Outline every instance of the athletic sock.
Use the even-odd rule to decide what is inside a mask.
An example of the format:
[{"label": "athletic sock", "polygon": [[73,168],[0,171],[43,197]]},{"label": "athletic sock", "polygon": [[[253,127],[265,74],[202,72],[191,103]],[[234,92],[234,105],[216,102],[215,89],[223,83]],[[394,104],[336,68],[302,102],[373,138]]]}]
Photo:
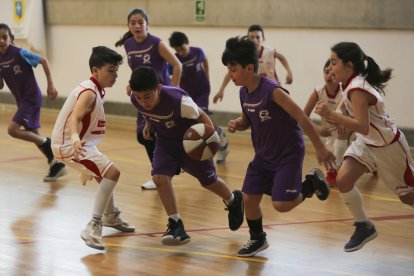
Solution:
[{"label": "athletic sock", "polygon": [[173,219],[176,223],[180,218],[180,216],[177,212],[176,214],[170,215],[169,218]]},{"label": "athletic sock", "polygon": [[258,218],[260,219],[252,220],[246,219],[249,227],[250,237],[251,240],[255,240],[261,237],[264,231],[263,230],[262,217]]},{"label": "athletic sock", "polygon": [[109,179],[103,178],[99,185],[99,187],[95,197],[95,200],[93,212],[93,217],[97,218],[101,218],[108,203],[112,195],[112,193],[117,183],[118,182]]},{"label": "athletic sock", "polygon": [[343,158],[348,146],[348,140],[344,139],[335,139],[333,149],[333,153],[336,159],[335,168],[338,170],[342,162]]},{"label": "athletic sock", "polygon": [[364,208],[363,204],[363,200],[361,195],[359,191],[356,187],[352,187],[354,188],[348,192],[344,193],[341,193],[341,196],[345,204],[348,208],[354,217],[356,222],[360,222],[369,221],[369,219]]}]

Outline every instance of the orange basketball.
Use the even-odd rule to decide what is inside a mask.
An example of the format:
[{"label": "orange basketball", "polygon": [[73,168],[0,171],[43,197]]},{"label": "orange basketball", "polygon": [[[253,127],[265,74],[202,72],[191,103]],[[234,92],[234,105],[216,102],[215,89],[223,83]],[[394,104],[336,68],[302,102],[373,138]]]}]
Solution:
[{"label": "orange basketball", "polygon": [[183,139],[183,143],[184,149],[188,156],[193,159],[199,161],[207,160],[213,158],[219,147],[219,143],[220,141],[219,136],[215,129],[209,125],[200,123],[194,125],[187,129],[184,135]]}]

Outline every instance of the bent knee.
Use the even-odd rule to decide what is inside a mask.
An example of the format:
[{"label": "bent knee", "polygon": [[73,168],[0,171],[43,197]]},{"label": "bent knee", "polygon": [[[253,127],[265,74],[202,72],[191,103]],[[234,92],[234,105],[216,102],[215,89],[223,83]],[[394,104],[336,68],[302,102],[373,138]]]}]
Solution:
[{"label": "bent knee", "polygon": [[399,197],[402,203],[412,206],[414,206],[414,192],[412,192],[407,194],[403,196],[401,196]]},{"label": "bent knee", "polygon": [[291,203],[292,202],[287,202],[273,201],[272,204],[274,209],[279,212],[287,212],[291,210],[292,210],[293,206]]},{"label": "bent knee", "polygon": [[16,138],[17,136],[17,130],[14,128],[10,128],[9,126],[8,131],[8,133],[11,137]]}]

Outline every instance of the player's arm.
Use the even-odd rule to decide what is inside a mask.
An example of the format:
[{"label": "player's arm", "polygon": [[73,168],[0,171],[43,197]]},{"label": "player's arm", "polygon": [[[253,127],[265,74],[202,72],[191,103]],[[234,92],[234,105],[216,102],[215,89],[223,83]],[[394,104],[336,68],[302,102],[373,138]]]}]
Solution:
[{"label": "player's arm", "polygon": [[[310,115],[315,107],[319,99],[317,92],[314,89],[309,97],[307,102],[303,110],[306,115],[306,116],[310,117]],[[324,131],[323,132],[322,128],[315,124],[311,121],[314,126],[319,134],[323,136],[327,136],[326,135],[322,135]]]},{"label": "player's arm", "polygon": [[84,155],[84,151],[83,146],[86,142],[80,139],[79,133],[82,126],[82,121],[86,114],[92,111],[96,98],[96,94],[91,90],[84,90],[79,96],[73,110],[71,115],[71,119],[69,123],[69,129],[72,143],[74,148],[75,158],[79,158],[79,157]]},{"label": "player's arm", "polygon": [[192,99],[191,97],[187,96],[183,96],[181,102],[181,117],[183,118],[196,120],[200,123],[208,124],[209,125],[214,128],[213,122],[212,122],[210,118],[203,110],[198,107]]},{"label": "player's arm", "polygon": [[213,99],[213,103],[217,103],[218,101],[222,101],[222,100],[224,96],[224,91],[226,87],[230,81],[230,77],[228,73],[225,75],[220,88],[218,92],[216,94]]},{"label": "player's arm", "polygon": [[227,128],[229,132],[233,133],[237,131],[243,131],[249,128],[250,126],[249,122],[246,117],[244,113],[241,113],[240,117],[237,118],[229,121]]},{"label": "player's arm", "polygon": [[205,57],[202,63],[203,68],[206,76],[209,81],[209,65],[207,57]]},{"label": "player's arm", "polygon": [[322,142],[314,126],[309,118],[291,98],[286,92],[279,88],[275,88],[272,94],[273,101],[277,104],[289,114],[292,118],[296,120],[307,135],[310,139],[315,148],[317,156],[318,161],[324,164],[326,168],[332,168],[335,160],[335,156],[331,152],[327,150],[325,146]]},{"label": "player's arm", "polygon": [[326,104],[319,102],[316,106],[315,112],[329,120],[334,122],[345,127],[346,128],[364,135],[368,134],[369,130],[369,113],[368,109],[370,105],[374,105],[377,101],[374,96],[364,91],[360,90],[356,90],[351,93],[350,98],[352,106],[353,112],[353,117],[342,115],[341,113],[330,110]]},{"label": "player's arm", "polygon": [[160,41],[159,46],[159,53],[168,63],[172,65],[173,69],[172,71],[171,84],[173,86],[179,87],[181,75],[182,73],[182,64],[169,48],[167,46],[163,41]]},{"label": "player's arm", "polygon": [[274,57],[279,60],[281,64],[282,64],[286,71],[286,84],[291,84],[293,80],[293,78],[291,70],[287,60],[284,55],[276,51]]},{"label": "player's arm", "polygon": [[53,100],[57,98],[58,94],[57,90],[55,89],[51,72],[48,61],[45,57],[41,57],[40,62],[41,66],[42,65],[47,81],[47,94],[49,98],[49,99]]},{"label": "player's arm", "polygon": [[0,71],[0,89],[3,89],[4,85],[3,74],[2,76],[2,71]]}]

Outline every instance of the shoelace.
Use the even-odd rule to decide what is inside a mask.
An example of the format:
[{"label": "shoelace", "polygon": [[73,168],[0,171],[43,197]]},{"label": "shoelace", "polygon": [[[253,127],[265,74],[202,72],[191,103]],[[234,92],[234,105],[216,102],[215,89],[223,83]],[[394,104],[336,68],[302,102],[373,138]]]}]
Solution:
[{"label": "shoelace", "polygon": [[258,241],[255,240],[248,240],[247,244],[246,244],[241,248],[244,249],[248,249],[254,244]]}]

